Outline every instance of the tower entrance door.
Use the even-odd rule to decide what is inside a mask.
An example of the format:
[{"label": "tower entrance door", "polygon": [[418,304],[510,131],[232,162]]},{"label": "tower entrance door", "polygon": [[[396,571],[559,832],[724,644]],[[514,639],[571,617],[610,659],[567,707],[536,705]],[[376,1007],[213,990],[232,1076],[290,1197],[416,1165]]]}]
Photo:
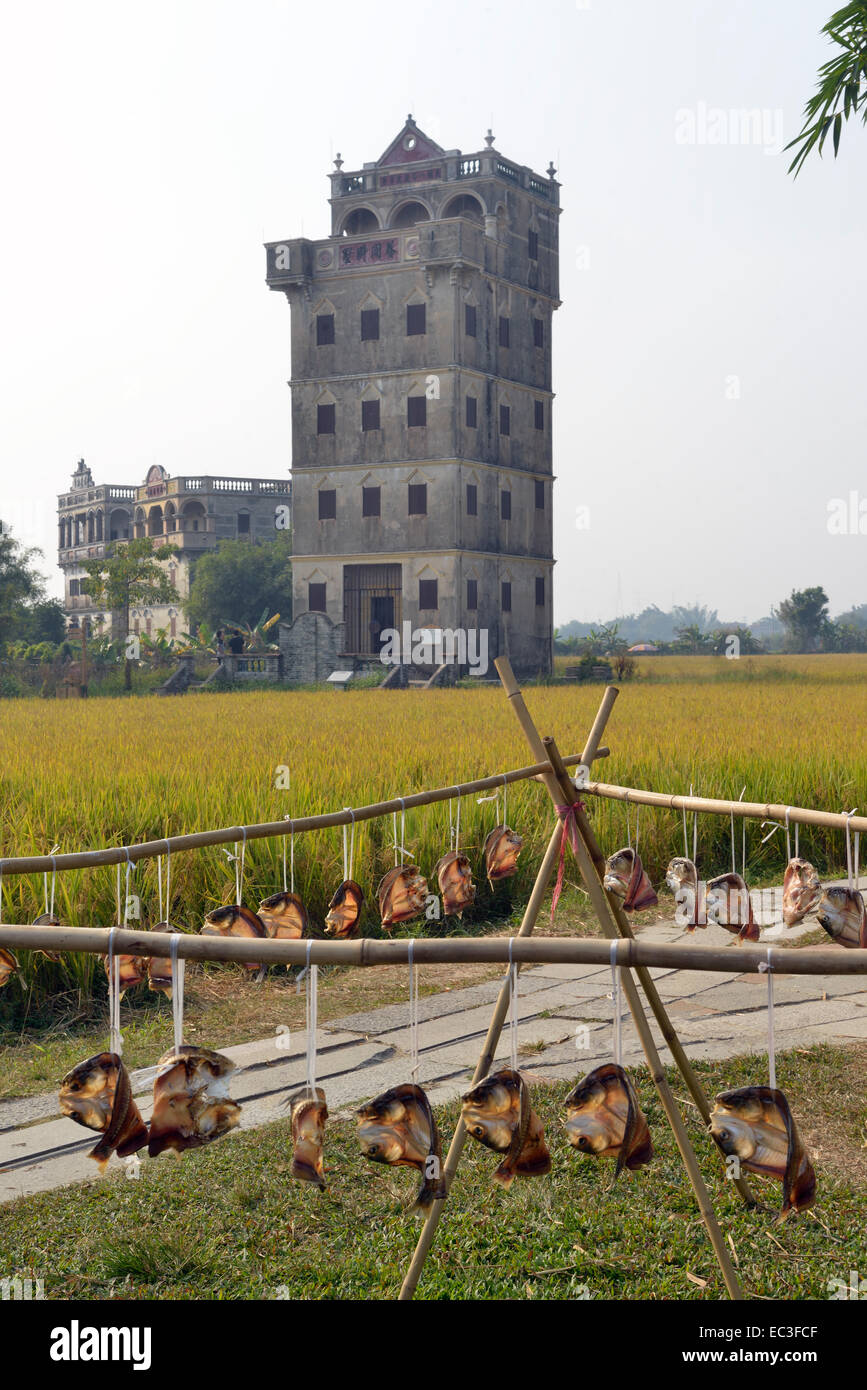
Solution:
[{"label": "tower entrance door", "polygon": [[381,634],[387,628],[399,628],[401,608],[401,564],[369,564],[365,565],[345,565],[343,569],[345,640],[346,654],[361,655],[380,654]]}]

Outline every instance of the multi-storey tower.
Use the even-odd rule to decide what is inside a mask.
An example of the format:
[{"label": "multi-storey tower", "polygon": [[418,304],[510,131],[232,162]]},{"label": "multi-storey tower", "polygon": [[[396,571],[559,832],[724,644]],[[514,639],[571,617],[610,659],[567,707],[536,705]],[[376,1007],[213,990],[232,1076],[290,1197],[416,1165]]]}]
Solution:
[{"label": "multi-storey tower", "polygon": [[382,631],[410,622],[414,628],[486,630],[489,655],[508,654],[519,671],[549,671],[552,651],[552,314],[558,306],[559,183],[503,158],[489,133],[483,150],[471,155],[441,149],[410,118],[379,160],[347,173],[338,154],[331,177],[331,236],[319,241],[300,238],[267,244],[267,284],[286,295],[291,305],[294,613],[320,612],[343,627],[342,653],[363,658],[379,651]]}]

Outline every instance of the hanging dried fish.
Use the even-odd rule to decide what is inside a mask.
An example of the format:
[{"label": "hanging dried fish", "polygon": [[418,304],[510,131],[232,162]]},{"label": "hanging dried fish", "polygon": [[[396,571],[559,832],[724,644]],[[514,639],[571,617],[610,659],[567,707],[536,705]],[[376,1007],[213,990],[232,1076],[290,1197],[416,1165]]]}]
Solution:
[{"label": "hanging dried fish", "polygon": [[[147,972],[147,959],[130,954],[118,954],[115,958],[118,962],[119,986],[119,997],[123,998],[124,993],[129,989],[140,984],[145,980]],[[107,978],[110,984],[109,967],[109,959],[107,955],[102,957]]]},{"label": "hanging dried fish", "polygon": [[605,888],[623,900],[624,909],[630,911],[652,907],[658,903],[658,899],[640,858],[635,850],[626,847],[613,855],[606,860],[603,884]]},{"label": "hanging dried fish", "polygon": [[331,899],[325,919],[325,932],[339,939],[346,939],[353,936],[357,933],[364,897],[361,887],[354,880],[348,879],[341,883]]},{"label": "hanging dried fish", "polygon": [[0,987],[6,984],[9,979],[19,968],[17,960],[11,951],[4,948],[0,948]]},{"label": "hanging dried fish", "polygon": [[550,1154],[544,1139],[544,1126],[531,1107],[529,1090],[519,1072],[508,1069],[502,1069],[483,1080],[462,1096],[462,1119],[469,1134],[487,1147],[506,1155],[492,1177],[508,1190],[515,1176],[545,1175],[551,1168]]},{"label": "hanging dried fish", "polygon": [[744,1169],[780,1178],[783,1184],[782,1218],[791,1210],[800,1211],[813,1204],[817,1177],[801,1142],[786,1098],[780,1090],[756,1086],[723,1093],[717,1096],[710,1117],[710,1132],[725,1155],[737,1157]]},{"label": "hanging dried fish", "polygon": [[[54,914],[50,912],[45,912],[35,919],[32,925],[35,927],[48,927],[59,928],[63,925],[58,917]],[[62,961],[62,953],[58,951],[53,951],[46,948],[39,948],[35,954],[40,954],[49,960],[56,963]]]},{"label": "hanging dried fish", "polygon": [[[267,934],[264,925],[257,914],[238,904],[233,904],[213,910],[206,915],[200,934],[247,939],[265,938]],[[264,972],[264,966],[259,962],[243,961],[244,966],[247,970]]]},{"label": "hanging dried fish", "polygon": [[[172,996],[173,975],[171,958],[153,957],[148,958],[147,972],[149,989],[156,992],[164,993],[170,1000]],[[180,929],[164,921],[155,924],[154,931],[162,933],[178,933]]]},{"label": "hanging dried fish", "polygon": [[228,1096],[229,1078],[236,1065],[222,1054],[193,1045],[183,1045],[159,1058],[154,1087],[154,1105],[149,1134],[148,1153],[153,1158],[168,1148],[180,1152],[185,1149],[204,1145],[223,1135],[239,1123],[241,1107]]},{"label": "hanging dried fish", "polygon": [[424,911],[429,893],[427,881],[415,865],[407,864],[393,868],[384,875],[377,889],[377,896],[382,926],[386,929],[417,916]]},{"label": "hanging dried fish", "polygon": [[300,897],[285,889],[261,901],[258,910],[258,916],[263,925],[269,938],[294,940],[303,937],[308,928],[308,916]]},{"label": "hanging dried fish", "polygon": [[148,1143],[148,1131],[133,1099],[129,1075],[120,1057],[116,1053],[104,1052],[78,1064],[62,1080],[59,1096],[60,1109],[62,1114],[91,1129],[101,1132],[103,1136],[89,1155],[103,1171],[113,1151],[120,1157],[132,1155]]},{"label": "hanging dried fish", "polygon": [[706,907],[707,921],[736,934],[739,942],[746,940],[757,942],[760,938],[760,929],[754,918],[750,893],[744,880],[738,873],[726,873],[709,881],[706,886]]},{"label": "hanging dried fish", "polygon": [[476,894],[476,887],[472,880],[472,868],[469,860],[462,852],[451,850],[438,861],[435,870],[443,900],[444,915],[462,915],[463,910],[474,902]]},{"label": "hanging dried fish", "polygon": [[403,1084],[388,1091],[356,1110],[357,1132],[363,1155],[370,1160],[396,1166],[409,1166],[422,1173],[423,1183],[412,1209],[426,1211],[436,1199],[444,1199],[447,1192],[442,1163],[441,1140],[429,1101],[421,1087],[413,1084]]},{"label": "hanging dried fish", "polygon": [[495,827],[486,838],[484,846],[484,854],[487,878],[490,884],[513,875],[517,872],[517,861],[524,839],[506,825],[502,824]]},{"label": "hanging dried fish", "polygon": [[828,887],[822,894],[816,910],[819,923],[830,937],[837,943],[848,948],[867,948],[867,913],[863,896],[859,890],[840,887]]},{"label": "hanging dried fish", "polygon": [[704,903],[703,886],[700,882],[696,866],[691,859],[680,857],[671,859],[666,872],[666,882],[675,897],[677,905],[677,921],[689,931],[694,931],[697,926],[706,927],[707,923]]},{"label": "hanging dried fish", "polygon": [[616,1157],[615,1180],[624,1167],[634,1171],[649,1162],[654,1154],[648,1126],[629,1076],[621,1066],[609,1063],[595,1069],[580,1082],[565,1100],[567,1117],[564,1125],[569,1143],[574,1147],[595,1157]]},{"label": "hanging dried fish", "polygon": [[293,1160],[290,1175],[300,1180],[314,1183],[321,1189],[325,1188],[323,1153],[325,1126],[328,1116],[325,1092],[317,1086],[314,1097],[306,1088],[291,1098],[291,1129],[293,1144]]},{"label": "hanging dried fish", "polygon": [[818,903],[822,895],[822,887],[815,869],[808,861],[797,857],[789,860],[783,879],[782,910],[785,926],[791,927],[800,922]]}]

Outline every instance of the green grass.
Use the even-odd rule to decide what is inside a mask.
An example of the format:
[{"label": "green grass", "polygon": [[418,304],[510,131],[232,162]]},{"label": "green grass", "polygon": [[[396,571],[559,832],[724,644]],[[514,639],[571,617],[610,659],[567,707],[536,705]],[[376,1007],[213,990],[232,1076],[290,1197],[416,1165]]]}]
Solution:
[{"label": "green grass", "polygon": [[[44,1278],[47,1298],[387,1299],[395,1297],[420,1228],[405,1206],[419,1185],[415,1174],[365,1163],[358,1149],[353,1120],[336,1120],[327,1127],[325,1194],[291,1179],[288,1121],[229,1137],[206,1149],[144,1163],[134,1182],[121,1173],[88,1184],[31,1197],[0,1208],[0,1269]],[[545,1123],[555,1169],[547,1178],[517,1180],[508,1194],[491,1184],[495,1155],[469,1141],[417,1296],[430,1299],[575,1299],[585,1287],[593,1299],[721,1299],[726,1295],[695,1202],[646,1072],[633,1073],[658,1151],[651,1166],[612,1185],[613,1164],[578,1156],[565,1145],[560,1127],[567,1084],[534,1089],[534,1103]],[[718,1153],[688,1107],[689,1128],[725,1237],[731,1236],[744,1289],[749,1297],[776,1299],[828,1298],[828,1281],[863,1266],[867,1235],[867,1164],[864,1159],[865,1049],[857,1045],[793,1051],[778,1057],[779,1078],[815,1160],[819,1195],[814,1211],[779,1225],[772,1210],[747,1211],[723,1173]],[[697,1066],[708,1092],[764,1080],[762,1060],[747,1058]],[[751,1177],[756,1193],[775,1210],[780,1205],[780,1184]],[[447,1144],[457,1113],[457,1104],[439,1113]],[[677,1096],[683,1091],[678,1077],[668,1072]]]}]

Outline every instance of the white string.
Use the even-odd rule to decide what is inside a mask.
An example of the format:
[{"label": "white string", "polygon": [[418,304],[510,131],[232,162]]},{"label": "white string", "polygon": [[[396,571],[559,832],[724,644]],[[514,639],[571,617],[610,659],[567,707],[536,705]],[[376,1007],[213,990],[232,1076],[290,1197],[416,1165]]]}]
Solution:
[{"label": "white string", "polygon": [[511,1071],[518,1072],[518,1015],[517,1011],[518,993],[518,965],[512,960],[513,938],[509,939],[509,974],[510,996],[510,1027],[511,1049]]},{"label": "white string", "polygon": [[313,943],[312,939],[307,942],[306,977],[306,1015],[307,1037],[307,1086],[310,1096],[315,1098],[316,1067],[316,1033],[318,1025],[318,965],[311,963],[311,951]]},{"label": "white string", "polygon": [[785,814],[786,853],[787,859],[787,863],[790,862],[792,857],[791,852],[790,819],[791,807],[786,807]]},{"label": "white string", "polygon": [[685,805],[682,808],[684,842],[684,857],[689,860],[689,849],[687,823],[687,811]]},{"label": "white string", "polygon": [[626,794],[626,824],[627,848],[631,849],[632,847],[630,823],[629,802],[629,795],[627,789]]},{"label": "white string", "polygon": [[[53,918],[54,914],[56,883],[56,861],[53,852],[51,857],[52,867],[51,890],[50,896],[49,915]],[[54,846],[55,851],[59,846]]]},{"label": "white string", "polygon": [[234,858],[235,866],[235,880],[236,890],[235,901],[237,905],[241,905],[241,897],[243,882],[247,832],[246,827],[240,827],[242,834],[240,858],[238,855],[238,841],[235,842],[235,854]]},{"label": "white string", "polygon": [[503,774],[503,810],[502,823],[506,825],[508,824],[507,817],[507,779],[506,774]]},{"label": "white string", "polygon": [[108,953],[109,999],[109,1017],[110,1039],[109,1050],[119,1056],[122,1056],[123,1042],[120,1030],[120,989],[119,958],[115,951],[114,940],[116,928],[112,927],[109,932]]},{"label": "white string", "polygon": [[734,814],[732,809],[730,813],[731,835],[732,870],[733,874],[737,872],[735,838]]},{"label": "white string", "polygon": [[638,853],[639,839],[640,814],[641,808],[639,803],[636,807],[635,838],[635,853],[637,858]]},{"label": "white string", "polygon": [[418,989],[417,968],[414,963],[414,940],[410,939],[408,945],[409,979],[410,1042],[411,1058],[411,1075],[413,1082],[417,1082],[419,1070],[418,1017]]},{"label": "white string", "polygon": [[170,945],[170,951],[172,982],[172,1004],[175,1054],[182,1047],[183,1043],[184,982],[185,978],[185,958],[179,958],[178,952],[180,933],[173,933]]},{"label": "white string", "polygon": [[159,915],[158,920],[161,922],[165,920],[163,912],[162,872],[162,860],[161,856],[157,856],[158,901],[158,911]]},{"label": "white string", "polygon": [[[742,877],[746,878],[746,826],[747,828],[746,818],[743,818],[742,823]],[[744,785],[738,801],[742,801],[747,788]]]},{"label": "white string", "polygon": [[860,848],[860,832],[854,832],[854,886],[857,891],[859,885],[859,870]]},{"label": "white string", "polygon": [[122,925],[126,927],[128,919],[128,915],[130,894],[130,877],[132,866],[129,853],[129,849],[125,847],[125,852],[127,857],[126,862],[125,889],[125,893],[123,911]]},{"label": "white string", "polygon": [[768,1045],[769,1085],[771,1089],[776,1089],[776,1072],[774,1018],[773,967],[771,960],[771,947],[767,951],[767,962],[759,962],[759,971],[768,975]]},{"label": "white string", "polygon": [[622,1033],[621,1029],[622,1015],[621,986],[621,973],[616,961],[618,941],[613,939],[610,948],[610,961],[612,977],[613,1019],[613,1044],[614,1058],[616,1065],[621,1066],[622,1052]]},{"label": "white string", "polygon": [[461,799],[459,789],[457,786],[455,789],[458,794],[456,800],[455,838],[454,845],[455,853],[459,852],[460,834],[461,806]]},{"label": "white string", "polygon": [[696,810],[693,814],[693,854],[692,859],[693,863],[697,863],[697,841],[698,835],[697,831],[698,825],[698,813]]},{"label": "white string", "polygon": [[171,893],[170,889],[171,871],[171,846],[168,839],[166,841],[166,887],[165,914],[163,919],[168,926],[170,921],[171,905]]},{"label": "white string", "polygon": [[854,808],[847,813],[846,828],[847,875],[848,881],[848,887],[851,892],[853,888],[853,863],[852,850],[851,827],[851,818],[856,812],[858,808]]},{"label": "white string", "polygon": [[401,807],[401,822],[400,845],[400,862],[402,865],[406,856],[405,839],[405,803],[404,798],[399,798]]}]

